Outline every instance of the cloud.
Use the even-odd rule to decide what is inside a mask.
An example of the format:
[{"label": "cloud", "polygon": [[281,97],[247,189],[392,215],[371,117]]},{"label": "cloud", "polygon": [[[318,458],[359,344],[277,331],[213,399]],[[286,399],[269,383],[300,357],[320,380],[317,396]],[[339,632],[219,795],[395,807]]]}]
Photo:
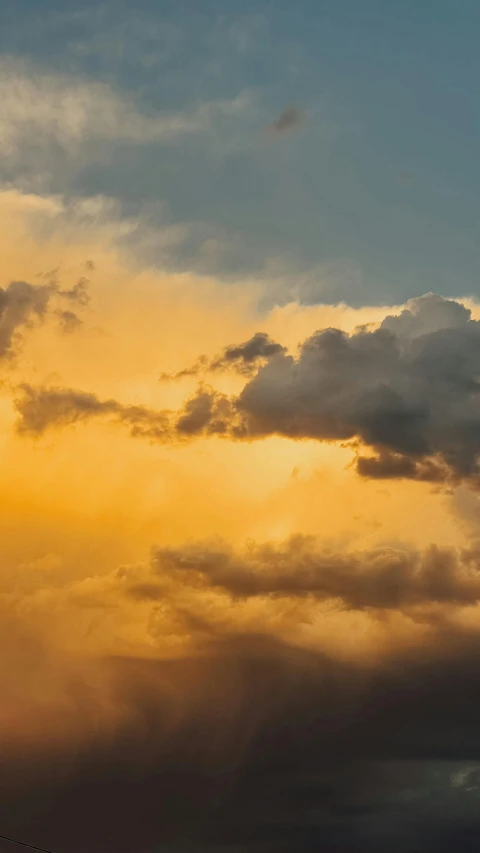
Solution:
[{"label": "cloud", "polygon": [[424,460],[417,460],[405,455],[380,450],[377,455],[372,457],[358,456],[356,463],[357,472],[362,476],[374,479],[409,479],[427,482],[443,482],[449,479],[450,472],[447,466],[441,462],[428,459]]},{"label": "cloud", "polygon": [[[55,282],[41,285],[33,285],[24,281],[13,281],[5,288],[0,288],[0,357],[11,356],[15,348],[21,339],[21,332],[31,326],[44,321],[50,311],[53,302],[60,300],[84,306],[88,300],[87,279],[82,279],[70,290],[60,290]],[[81,322],[74,312],[59,312],[63,325],[67,321],[70,330]]]},{"label": "cloud", "polygon": [[[88,288],[90,283],[88,279],[82,276],[71,289],[63,290],[59,289],[58,292],[59,296],[72,303],[84,307],[88,305],[90,300],[90,297]],[[91,271],[94,269],[91,261],[86,261],[87,268]]]},{"label": "cloud", "polygon": [[70,389],[57,389],[35,388],[25,383],[19,389],[22,396],[17,399],[16,406],[21,418],[18,428],[21,433],[40,435],[51,426],[69,426],[98,417],[110,417],[128,426],[131,435],[165,442],[170,436],[170,428],[168,414],[164,412],[157,412],[142,406],[122,404],[112,399],[101,401],[94,394]]},{"label": "cloud", "polygon": [[231,436],[253,439],[277,434],[297,439],[344,442],[354,441],[377,452],[375,459],[360,457],[358,465],[361,474],[378,477],[400,477],[437,480],[447,477],[474,478],[478,473],[478,455],[480,451],[480,387],[478,380],[480,365],[480,322],[471,319],[471,311],[459,303],[429,294],[409,303],[399,316],[387,316],[375,330],[363,326],[350,335],[337,329],[325,329],[314,334],[302,344],[296,357],[279,351],[264,365],[231,403],[232,419]]},{"label": "cloud", "polygon": [[46,313],[51,296],[51,288],[47,286],[33,286],[24,281],[11,282],[5,289],[0,289],[0,357],[10,354],[19,329],[37,320],[42,321]]},{"label": "cloud", "polygon": [[407,307],[398,315],[388,315],[383,321],[380,327],[391,332],[401,340],[406,341],[446,329],[465,329],[471,318],[471,311],[459,302],[447,299],[432,293],[411,300],[407,303]]},{"label": "cloud", "polygon": [[286,348],[271,339],[266,333],[258,332],[248,340],[238,345],[227,346],[219,355],[210,360],[205,355],[200,357],[196,364],[189,368],[184,369],[174,374],[162,373],[160,377],[161,381],[201,375],[209,372],[213,373],[231,370],[247,376],[252,375],[262,363],[266,362],[275,355],[282,352],[286,352]]},{"label": "cloud", "polygon": [[[414,853],[418,848],[446,853],[469,825],[478,839],[479,826],[477,793],[451,783],[468,767],[472,776],[480,760],[477,725],[479,647],[478,636],[437,635],[435,641],[360,664],[336,659],[320,650],[312,652],[257,634],[219,637],[200,653],[161,660],[121,657],[60,668],[30,640],[15,651],[24,671],[23,693],[15,692],[7,679],[2,679],[3,712],[0,816],[4,833],[41,845],[69,849],[75,825],[75,845],[87,845],[93,837],[100,850],[110,851],[163,849],[178,853],[189,850],[302,853],[323,847],[340,851],[392,850],[396,853]],[[34,692],[41,673],[43,697]],[[11,642],[6,655],[13,661]]]},{"label": "cloud", "polygon": [[175,428],[177,433],[189,436],[195,436],[202,432],[209,434],[225,435],[230,431],[232,419],[232,413],[230,401],[226,396],[217,393],[208,388],[201,387],[197,393],[189,400],[185,404],[176,421]]},{"label": "cloud", "polygon": [[[59,154],[77,158],[81,152],[87,154],[86,147],[101,143],[110,145],[112,141],[139,144],[168,141],[183,135],[209,133],[222,118],[242,115],[249,106],[249,96],[244,93],[230,100],[207,102],[181,110],[167,112],[143,110],[137,106],[132,98],[117,91],[107,83],[90,81],[66,74],[51,73],[12,58],[0,61],[0,92],[3,112],[0,117],[0,147],[5,165],[7,161],[17,168],[31,170],[39,176],[49,163],[53,168]],[[43,159],[39,161],[34,152],[43,152]],[[95,156],[95,151],[91,148],[89,156]]]},{"label": "cloud", "polygon": [[[2,729],[0,733],[0,817],[4,834],[68,851],[75,825],[75,843],[110,851],[165,849],[178,853],[190,850],[304,853],[313,849],[414,852],[419,849],[446,852],[465,825],[480,833],[476,781],[480,765],[478,722],[480,643],[477,618],[463,619],[464,612],[478,614],[478,548],[455,552],[433,548],[420,552],[394,547],[354,553],[323,550],[314,539],[296,538],[279,545],[249,543],[242,551],[218,542],[153,549],[150,563],[118,567],[113,573],[58,584],[58,564],[51,557],[31,566],[25,582],[2,593],[0,611]],[[116,655],[64,655],[80,620],[89,636],[110,622]],[[122,654],[118,638],[131,619],[149,635],[148,653]],[[373,651],[362,646],[364,634],[379,626]],[[396,637],[395,624],[403,609],[407,640]],[[36,634],[42,606],[48,632]],[[346,652],[348,635],[353,634],[353,653]],[[335,632],[336,651],[324,638]],[[291,626],[290,638],[282,637],[287,619]],[[339,620],[333,630],[328,620],[334,612]],[[363,621],[350,619],[352,608]]]},{"label": "cloud", "polygon": [[[422,554],[408,549],[379,547],[369,552],[337,554],[320,548],[313,538],[295,537],[282,546],[268,545],[252,545],[246,553],[236,554],[224,544],[214,548],[201,544],[179,549],[167,548],[156,550],[153,560],[154,576],[172,575],[185,584],[204,584],[225,589],[235,598],[246,598],[258,596],[282,596],[291,598],[311,596],[320,600],[337,599],[348,609],[399,609],[432,603],[472,605],[480,600],[480,558],[476,550],[461,553],[433,548]],[[155,587],[147,588],[146,597],[162,596],[161,584],[155,594]],[[135,594],[141,594],[135,586]]]},{"label": "cloud", "polygon": [[83,325],[83,321],[79,318],[77,314],[69,310],[64,310],[58,312],[62,330],[66,333],[69,334],[73,332]]},{"label": "cloud", "polygon": [[109,419],[127,427],[132,437],[143,438],[162,443],[191,440],[202,434],[226,437],[244,437],[242,420],[236,417],[231,401],[228,397],[202,385],[192,397],[186,401],[181,409],[175,412],[167,410],[156,410],[146,406],[125,404],[113,399],[102,400],[92,393],[74,389],[53,387],[35,387],[28,383],[18,385],[15,406],[18,413],[17,432],[23,435],[40,436],[50,429],[71,426],[97,419]]},{"label": "cloud", "polygon": [[288,132],[299,129],[304,125],[306,118],[304,111],[294,106],[290,106],[283,110],[276,120],[275,120],[268,126],[267,130],[271,133],[277,135],[282,135]]},{"label": "cloud", "polygon": [[[179,412],[171,414],[171,428],[174,435],[218,435],[233,439],[252,440],[278,435],[296,440],[307,439],[329,442],[352,442],[358,453],[357,468],[360,474],[377,478],[402,478],[436,481],[465,479],[475,483],[479,475],[480,433],[480,322],[472,319],[470,310],[457,302],[430,294],[411,301],[398,316],[388,315],[376,328],[360,327],[350,335],[338,329],[325,329],[314,334],[301,345],[297,355],[288,354],[283,347],[261,334],[242,345],[228,347],[210,362],[202,359],[197,366],[177,375],[195,375],[196,369],[223,370],[232,365],[240,372],[254,373],[237,397],[230,397],[202,384]],[[51,425],[69,422],[52,403],[57,394],[70,395],[69,410],[73,413],[76,392],[37,391],[29,388],[26,392],[35,402],[41,432]],[[119,419],[129,423],[128,407],[111,401],[96,408],[96,413],[117,412]],[[19,405],[24,430],[31,430],[30,405]],[[364,456],[361,448],[373,451],[375,456]]]}]

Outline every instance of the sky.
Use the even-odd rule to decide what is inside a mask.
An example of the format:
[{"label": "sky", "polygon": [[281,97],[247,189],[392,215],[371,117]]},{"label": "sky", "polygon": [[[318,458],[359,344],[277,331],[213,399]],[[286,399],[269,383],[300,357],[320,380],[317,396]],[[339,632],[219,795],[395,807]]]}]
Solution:
[{"label": "sky", "polygon": [[[476,710],[480,696],[480,185],[477,93],[479,5],[469,0],[422,2],[379,0],[138,1],[4,0],[0,6],[0,641],[0,834],[57,853],[352,853],[441,853],[479,849],[480,745]],[[15,849],[0,838],[0,853]]]}]

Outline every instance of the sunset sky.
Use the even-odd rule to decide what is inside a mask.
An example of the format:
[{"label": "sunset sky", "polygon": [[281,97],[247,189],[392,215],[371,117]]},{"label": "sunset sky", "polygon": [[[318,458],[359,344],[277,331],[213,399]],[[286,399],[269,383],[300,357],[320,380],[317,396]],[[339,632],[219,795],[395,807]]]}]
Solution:
[{"label": "sunset sky", "polygon": [[[0,7],[0,501],[0,834],[57,853],[371,853],[442,853],[480,849],[480,745],[480,196],[478,87],[480,6],[472,0],[315,0],[137,0],[2,0]],[[16,849],[0,839],[0,853]]]}]

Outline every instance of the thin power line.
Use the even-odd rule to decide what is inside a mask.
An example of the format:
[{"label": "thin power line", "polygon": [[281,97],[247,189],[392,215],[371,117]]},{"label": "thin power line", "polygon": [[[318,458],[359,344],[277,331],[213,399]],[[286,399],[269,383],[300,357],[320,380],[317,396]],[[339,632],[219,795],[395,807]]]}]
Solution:
[{"label": "thin power line", "polygon": [[28,848],[33,850],[40,851],[40,853],[53,853],[45,848],[39,847],[19,840],[2,835],[0,835],[0,839],[8,842],[14,844]]}]

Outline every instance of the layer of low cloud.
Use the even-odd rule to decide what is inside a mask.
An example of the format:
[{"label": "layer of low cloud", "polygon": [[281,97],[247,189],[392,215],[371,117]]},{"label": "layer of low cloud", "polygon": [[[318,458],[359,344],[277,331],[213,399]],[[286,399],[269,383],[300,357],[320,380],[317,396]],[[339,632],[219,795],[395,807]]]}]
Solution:
[{"label": "layer of low cloud", "polygon": [[[281,547],[271,545],[255,546],[241,556],[225,546],[192,545],[181,549],[164,548],[155,552],[153,564],[157,575],[173,574],[185,583],[202,584],[223,588],[235,598],[247,598],[259,596],[313,597],[321,600],[336,599],[347,609],[399,609],[434,603],[473,605],[480,601],[480,554],[475,548],[462,553],[433,548],[423,554],[408,549],[378,548],[366,553],[337,554],[319,548],[313,538],[296,537]],[[159,585],[156,595],[161,597],[162,589]],[[147,595],[155,595],[153,586]]]}]

